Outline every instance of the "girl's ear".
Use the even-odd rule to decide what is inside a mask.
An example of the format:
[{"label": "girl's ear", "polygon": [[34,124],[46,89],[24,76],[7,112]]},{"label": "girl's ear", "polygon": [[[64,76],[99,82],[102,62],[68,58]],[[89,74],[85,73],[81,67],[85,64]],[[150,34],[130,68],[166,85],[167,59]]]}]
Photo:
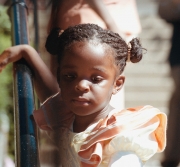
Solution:
[{"label": "girl's ear", "polygon": [[113,92],[111,93],[116,94],[120,89],[121,91],[122,86],[123,87],[125,80],[125,76],[120,75],[118,76],[117,76],[115,81],[114,84]]}]

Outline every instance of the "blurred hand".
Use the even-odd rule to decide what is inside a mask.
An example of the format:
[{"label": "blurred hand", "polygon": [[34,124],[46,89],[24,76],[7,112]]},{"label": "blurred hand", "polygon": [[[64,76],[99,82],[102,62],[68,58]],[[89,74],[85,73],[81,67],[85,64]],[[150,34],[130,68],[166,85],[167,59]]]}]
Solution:
[{"label": "blurred hand", "polygon": [[10,52],[7,50],[5,50],[5,52],[4,50],[0,56],[0,72],[5,68],[8,63],[8,60],[10,56]]},{"label": "blurred hand", "polygon": [[20,59],[21,59],[22,56],[20,50],[22,50],[22,48],[26,45],[19,45],[11,47],[10,47],[3,51],[0,55],[0,73],[6,66],[6,65],[12,62],[14,62]]}]

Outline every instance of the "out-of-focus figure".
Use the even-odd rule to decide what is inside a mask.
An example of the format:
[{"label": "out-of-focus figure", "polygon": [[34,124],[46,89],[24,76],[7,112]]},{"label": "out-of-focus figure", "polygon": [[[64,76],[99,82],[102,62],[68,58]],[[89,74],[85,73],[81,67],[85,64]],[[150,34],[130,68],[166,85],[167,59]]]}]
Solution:
[{"label": "out-of-focus figure", "polygon": [[168,127],[167,132],[167,144],[165,152],[165,158],[161,165],[164,167],[177,167],[180,161],[180,120],[179,122],[180,116],[180,21],[172,23],[173,27],[172,41],[172,44],[169,56],[169,61],[171,68],[171,75],[174,82],[174,90],[171,97],[169,105]]},{"label": "out-of-focus figure", "polygon": [[91,23],[98,24],[100,27],[109,29],[113,31],[114,32],[118,33],[122,36],[126,35],[137,34],[141,31],[141,28],[135,0],[97,0],[99,1],[93,0],[68,0],[70,1],[62,0],[53,0],[52,2],[52,6],[50,19],[48,27],[48,33],[52,28],[57,27],[64,29],[68,28],[67,27],[79,24],[86,23]]},{"label": "out-of-focus figure", "polygon": [[180,116],[180,0],[163,0],[165,1],[160,1],[159,10],[158,9],[159,14],[161,17],[163,19],[173,26],[172,36],[171,43],[171,47],[168,59],[171,69],[171,76],[174,82],[174,90],[173,90],[171,98],[169,102],[169,114],[168,118],[167,139],[167,144],[164,155],[164,158],[162,162],[162,166],[165,167],[177,167],[180,161],[180,120],[179,122]]}]

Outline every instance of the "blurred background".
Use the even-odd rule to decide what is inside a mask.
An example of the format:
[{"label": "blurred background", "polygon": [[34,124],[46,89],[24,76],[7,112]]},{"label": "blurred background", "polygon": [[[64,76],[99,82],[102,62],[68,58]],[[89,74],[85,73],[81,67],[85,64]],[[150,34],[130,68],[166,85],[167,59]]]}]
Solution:
[{"label": "blurred background", "polygon": [[[158,108],[163,112],[168,113],[168,105],[171,93],[174,86],[170,74],[170,68],[167,59],[171,43],[170,39],[172,34],[172,27],[158,16],[157,11],[157,6],[158,4],[156,0],[137,0],[137,5],[142,28],[142,32],[140,33],[140,37],[143,47],[147,49],[147,53],[145,54],[143,59],[138,65],[128,64],[125,71],[125,75],[127,76],[125,86],[125,106],[128,107],[143,105],[148,104]],[[4,161],[8,161],[9,167],[13,166],[14,156],[14,130],[13,101],[12,66],[11,63],[0,75],[0,149],[0,167],[5,167],[5,165],[3,166]],[[38,19],[39,23],[38,27],[39,39],[39,51],[40,55],[47,65],[49,65],[49,56],[46,51],[44,46],[47,35],[46,27],[50,12],[49,0],[45,2],[41,0],[37,3],[39,7],[38,12]],[[11,45],[11,24],[7,12],[8,6],[5,6],[6,2],[5,0],[0,0],[1,3],[0,8],[0,52]],[[41,167],[52,167],[53,161],[57,161],[56,154],[56,149],[51,145],[49,141],[41,131],[40,134],[40,153]],[[34,29],[33,6],[30,6],[29,11],[28,20],[30,42],[33,46],[35,42],[34,33]],[[163,157],[163,153],[157,154],[146,163],[145,167],[160,167],[160,161]],[[52,154],[48,154],[51,150]]]}]

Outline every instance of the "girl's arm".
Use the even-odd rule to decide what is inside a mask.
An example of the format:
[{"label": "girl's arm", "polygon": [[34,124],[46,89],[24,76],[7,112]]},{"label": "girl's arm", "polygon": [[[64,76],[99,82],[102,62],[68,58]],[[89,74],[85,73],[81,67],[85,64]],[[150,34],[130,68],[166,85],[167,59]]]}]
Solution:
[{"label": "girl's arm", "polygon": [[86,1],[89,5],[102,19],[106,24],[107,28],[113,31],[114,32],[118,33],[120,31],[116,25],[116,24],[111,16],[102,0],[86,0]]},{"label": "girl's arm", "polygon": [[33,72],[33,76],[35,89],[38,97],[40,101],[41,102],[45,101],[48,97],[58,92],[59,91],[59,87],[56,79],[52,74],[46,65],[42,60],[36,50],[29,45],[18,45],[9,48],[2,52],[2,53],[0,56],[0,73],[4,67],[5,68],[6,65],[12,62],[15,62],[21,59],[21,58],[25,59],[28,64]]},{"label": "girl's arm", "polygon": [[141,161],[137,155],[131,152],[125,151],[120,151],[122,152],[118,152],[116,153],[112,156],[109,164],[108,167],[143,167],[143,165]]}]

